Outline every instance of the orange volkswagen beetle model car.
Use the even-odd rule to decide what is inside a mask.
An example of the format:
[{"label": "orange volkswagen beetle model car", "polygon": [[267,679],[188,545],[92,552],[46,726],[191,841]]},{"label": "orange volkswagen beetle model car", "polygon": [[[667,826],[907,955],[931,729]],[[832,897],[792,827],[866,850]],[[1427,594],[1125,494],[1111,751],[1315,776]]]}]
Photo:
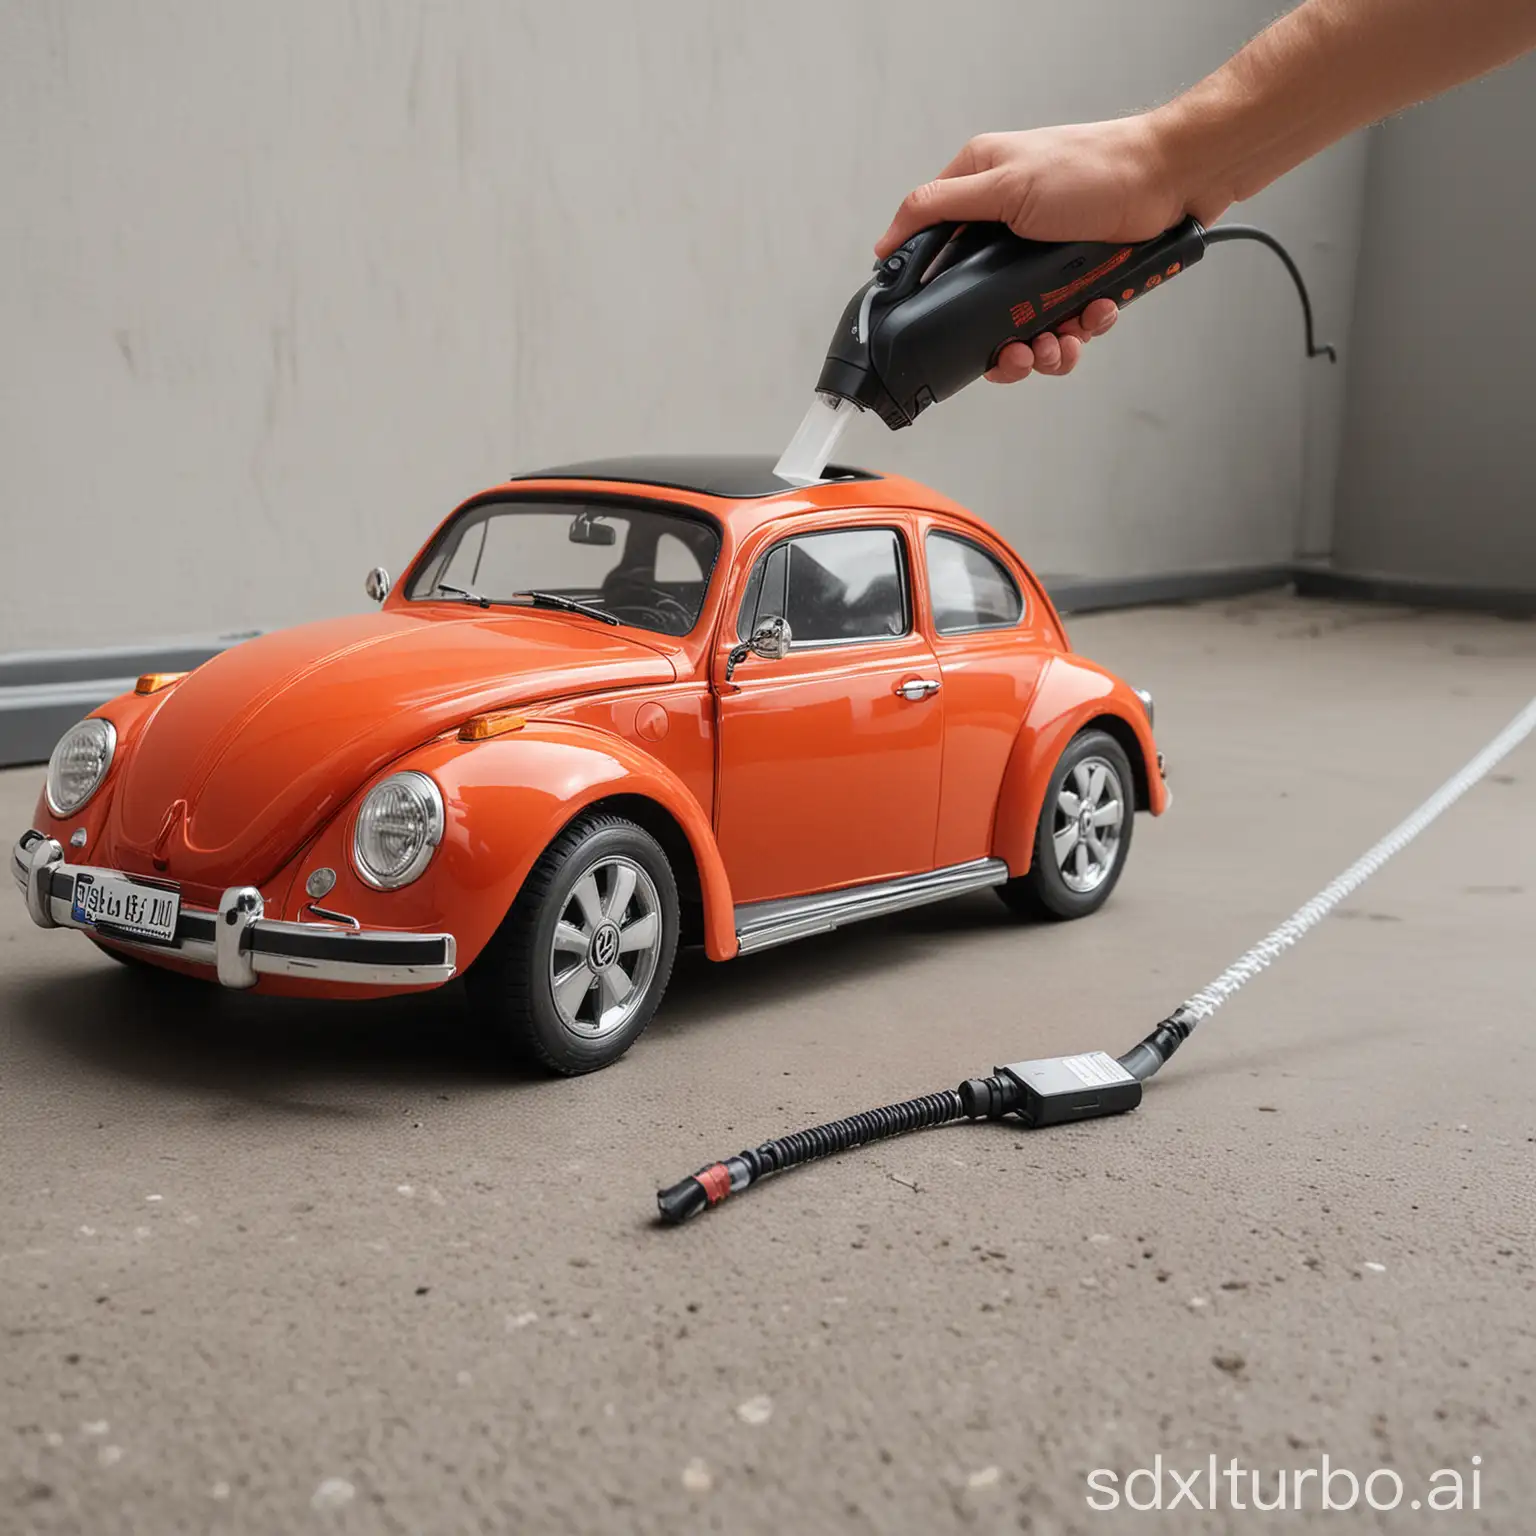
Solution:
[{"label": "orange volkswagen beetle model car", "polygon": [[1137,809],[1159,814],[1168,803],[1147,697],[1072,651],[1052,604],[1015,553],[975,515],[911,481],[836,467],[810,488],[775,479],[766,459],[594,461],[511,481],[467,501],[438,528],[393,590],[381,571],[369,579],[381,610],[271,633],[225,651],[186,675],[151,675],[67,732],[53,753],[35,822],[13,849],[14,875],[39,926],[78,928],[115,959],[216,977],[223,986],[311,996],[372,996],[437,987],[461,972],[477,1013],[525,1055],[560,1073],[581,1073],[616,1060],[642,1032],[665,992],[678,942],[700,942],[716,961],[963,891],[992,886],[1011,909],[1070,919],[1098,909],[1122,874]]}]

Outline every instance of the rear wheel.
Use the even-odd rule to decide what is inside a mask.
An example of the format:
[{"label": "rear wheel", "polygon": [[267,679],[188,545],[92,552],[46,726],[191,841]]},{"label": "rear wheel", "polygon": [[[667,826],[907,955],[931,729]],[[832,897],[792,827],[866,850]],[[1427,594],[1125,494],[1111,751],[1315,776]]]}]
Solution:
[{"label": "rear wheel", "polygon": [[535,865],[503,923],[464,978],[472,1008],[488,1017],[520,1057],[563,1075],[578,1075],[610,1064],[628,1049],[648,1025],[668,984],[678,941],[679,907],[675,878],[663,849],[648,832],[624,818],[600,813],[581,817],[565,829]]},{"label": "rear wheel", "polygon": [[1030,871],[998,888],[999,897],[1015,912],[1061,920],[1086,916],[1102,906],[1118,881],[1129,852],[1134,823],[1134,777],[1124,748],[1103,730],[1089,729],[1073,738],[1059,760],[1048,785],[1038,825]]}]

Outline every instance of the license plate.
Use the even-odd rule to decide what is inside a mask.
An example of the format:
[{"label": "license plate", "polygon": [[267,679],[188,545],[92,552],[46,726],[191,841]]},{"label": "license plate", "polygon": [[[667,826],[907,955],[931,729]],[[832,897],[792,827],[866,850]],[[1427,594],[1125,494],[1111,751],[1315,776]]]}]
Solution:
[{"label": "license plate", "polygon": [[124,877],[81,873],[76,876],[72,915],[76,921],[129,935],[167,942],[174,940],[179,910],[179,892],[142,885]]}]

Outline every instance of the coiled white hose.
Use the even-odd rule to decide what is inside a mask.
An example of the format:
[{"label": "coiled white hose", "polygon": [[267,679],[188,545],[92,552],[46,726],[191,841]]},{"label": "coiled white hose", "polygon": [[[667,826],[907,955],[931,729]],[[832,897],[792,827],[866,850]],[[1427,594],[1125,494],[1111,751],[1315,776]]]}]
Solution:
[{"label": "coiled white hose", "polygon": [[1536,699],[1532,700],[1489,744],[1398,825],[1316,895],[1203,988],[1184,1002],[1173,1017],[1182,1017],[1191,1025],[1211,1014],[1288,948],[1414,839],[1536,729]]}]

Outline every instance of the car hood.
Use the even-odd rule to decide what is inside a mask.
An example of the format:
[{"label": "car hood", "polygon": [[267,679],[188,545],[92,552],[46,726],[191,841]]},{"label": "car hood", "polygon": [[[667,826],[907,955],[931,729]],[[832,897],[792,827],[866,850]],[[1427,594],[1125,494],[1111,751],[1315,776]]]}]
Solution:
[{"label": "car hood", "polygon": [[401,754],[483,710],[617,687],[673,682],[676,669],[660,652],[633,638],[554,615],[523,613],[426,614],[389,610],[314,623],[256,638],[215,656],[173,687],[134,740],[114,795],[109,836],[123,865],[200,884],[263,883],[373,775]]}]

